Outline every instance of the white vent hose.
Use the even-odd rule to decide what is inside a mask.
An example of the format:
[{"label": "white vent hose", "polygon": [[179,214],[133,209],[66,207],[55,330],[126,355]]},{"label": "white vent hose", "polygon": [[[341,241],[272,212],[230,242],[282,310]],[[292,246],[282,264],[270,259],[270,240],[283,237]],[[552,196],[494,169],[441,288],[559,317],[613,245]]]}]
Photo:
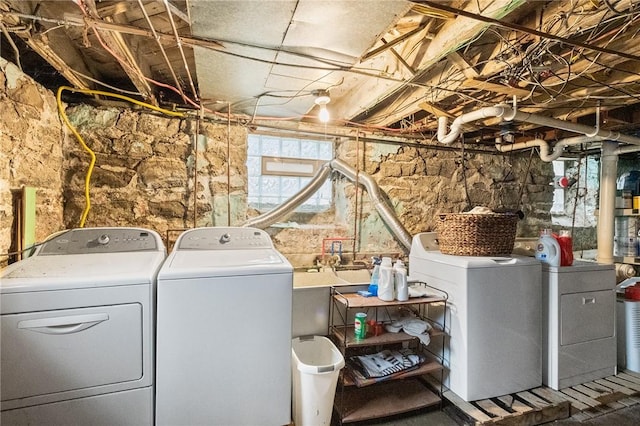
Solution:
[{"label": "white vent hose", "polygon": [[252,227],[262,229],[266,228],[291,213],[300,205],[304,202],[320,189],[331,173],[330,163],[325,163],[308,184],[290,198],[280,205],[269,211],[258,216],[251,218],[241,226]]},{"label": "white vent hose", "polygon": [[350,166],[337,158],[324,165],[306,186],[289,199],[279,206],[261,215],[251,218],[241,226],[264,229],[291,213],[319,189],[330,175],[332,170],[340,173],[352,182],[356,182],[356,175],[360,185],[364,186],[377,211],[385,223],[389,227],[392,234],[408,251],[411,247],[412,238],[397,218],[393,209],[382,199],[378,185],[371,176],[363,172],[358,172]]},{"label": "white vent hose", "polygon": [[396,239],[404,246],[407,251],[411,249],[412,240],[411,236],[397,218],[395,212],[382,198],[377,184],[371,176],[364,172],[356,172],[356,170],[339,159],[335,159],[331,161],[331,166],[334,170],[339,172],[352,182],[356,182],[356,174],[360,185],[365,187],[375,208]]}]

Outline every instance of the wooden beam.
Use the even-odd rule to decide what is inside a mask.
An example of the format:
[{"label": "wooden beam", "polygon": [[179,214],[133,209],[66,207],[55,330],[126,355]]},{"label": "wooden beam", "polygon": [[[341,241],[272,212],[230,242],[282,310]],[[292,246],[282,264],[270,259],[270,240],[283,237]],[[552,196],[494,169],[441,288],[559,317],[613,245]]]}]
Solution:
[{"label": "wooden beam", "polygon": [[[580,28],[583,30],[599,25],[602,21],[610,12],[606,7],[599,10],[591,10],[594,6],[591,1],[584,1],[580,4],[576,4],[575,7],[582,7],[591,12],[584,14],[572,14],[566,15],[565,10],[567,5],[563,2],[551,2],[544,5],[540,4],[540,7],[544,7],[543,11],[542,20],[555,16],[561,15],[565,15],[567,20],[560,28],[559,30],[553,33],[561,36],[572,37],[572,33],[567,34],[562,30],[567,29]],[[515,56],[506,60],[494,61],[488,61],[481,71],[481,75],[486,78],[494,75],[504,70],[506,67],[520,62],[522,58]],[[634,0],[622,0],[615,5],[618,10],[625,10],[634,5]],[[607,37],[598,44],[613,50],[627,51],[623,48],[621,49],[613,46],[609,43],[610,39]],[[634,34],[635,32],[629,29],[629,33]],[[513,30],[520,35],[523,33]],[[491,58],[495,57],[495,51]]]},{"label": "wooden beam", "polygon": [[[147,73],[150,73],[150,68],[146,63],[144,58],[134,54],[130,46],[121,33],[113,31],[101,31],[94,29],[107,47],[113,52],[114,59],[119,63],[124,71],[137,89],[146,100],[154,105],[158,104],[153,91],[145,76],[144,68]],[[83,0],[91,16],[96,19],[101,19],[94,0]],[[102,18],[107,22],[114,22],[112,17]]]},{"label": "wooden beam", "polygon": [[[433,102],[433,87],[442,87],[442,82],[440,77],[429,79],[430,72],[439,65],[448,52],[456,51],[462,46],[474,39],[481,33],[486,30],[486,24],[464,17],[457,17],[446,22],[429,44],[419,65],[412,67],[418,70],[416,79],[421,78],[420,82],[424,83],[423,79],[430,82],[421,87],[411,87],[410,83],[392,83],[383,80],[373,79],[362,85],[352,95],[353,102],[334,108],[336,116],[355,117],[363,110],[369,110],[366,122],[375,122],[379,125],[385,125],[396,122],[402,118],[419,110],[416,100],[428,99]],[[485,16],[501,19],[529,3],[522,0],[510,1],[506,0],[479,0],[468,4],[468,9],[476,12],[478,7]],[[384,98],[394,99],[387,102],[390,106],[380,112],[377,106],[379,100]],[[405,109],[396,107],[403,105]],[[448,97],[451,92],[445,93]]]},{"label": "wooden beam", "polygon": [[[185,22],[190,26],[191,24],[190,20],[188,15],[183,12],[179,9],[173,4],[171,2],[167,0],[167,3],[170,10],[173,15],[179,18]],[[163,0],[156,0],[157,3],[163,4],[166,2]]]},{"label": "wooden beam", "polygon": [[443,110],[432,104],[425,102],[423,102],[418,104],[419,107],[427,112],[431,113],[432,114],[437,117],[443,117],[454,118],[454,116],[446,111]]},{"label": "wooden beam", "polygon": [[520,98],[523,98],[529,95],[529,90],[507,86],[502,85],[485,81],[478,80],[472,79],[468,79],[462,82],[462,87],[472,88],[480,90],[484,90],[500,94],[509,95],[514,95]]},{"label": "wooden beam", "polygon": [[388,42],[383,40],[383,44],[379,47],[368,52],[361,58],[361,61],[364,61],[379,54],[384,51],[391,48],[396,45],[406,40],[414,35],[419,33],[429,26],[429,24],[424,24]]},{"label": "wooden beam", "polygon": [[456,65],[459,70],[463,72],[463,73],[467,79],[474,79],[479,77],[479,73],[475,70],[474,66],[469,63],[462,55],[457,52],[452,52],[447,55],[448,59]]},{"label": "wooden beam", "polygon": [[[388,50],[392,53],[392,54],[398,61],[400,63],[413,75],[415,76],[416,72],[394,48],[393,47]],[[387,43],[386,42],[385,38],[380,39],[385,43]]]},{"label": "wooden beam", "polygon": [[70,84],[77,88],[84,89],[91,89],[93,85],[81,77],[74,73],[73,70],[86,74],[91,74],[86,68],[83,61],[73,61],[74,65],[73,69],[67,65],[69,55],[75,56],[80,54],[75,49],[71,48],[72,44],[70,42],[65,50],[60,50],[68,56],[64,58],[57,53],[57,49],[54,50],[47,40],[47,36],[38,36],[32,37],[22,33],[17,34],[36,52],[69,81]]}]

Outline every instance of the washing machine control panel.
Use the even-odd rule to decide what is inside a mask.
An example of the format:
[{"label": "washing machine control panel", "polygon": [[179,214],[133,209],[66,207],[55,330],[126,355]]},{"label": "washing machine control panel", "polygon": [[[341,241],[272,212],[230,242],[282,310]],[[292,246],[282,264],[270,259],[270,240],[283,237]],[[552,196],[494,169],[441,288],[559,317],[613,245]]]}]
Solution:
[{"label": "washing machine control panel", "polygon": [[181,237],[178,246],[178,250],[233,250],[259,248],[274,248],[270,237],[266,232],[256,228],[240,227],[217,227],[215,228],[207,228],[193,229],[185,232]]},{"label": "washing machine control panel", "polygon": [[155,251],[162,247],[155,233],[143,229],[133,228],[83,228],[70,230],[54,237],[43,245],[37,255],[57,255],[124,252]]}]

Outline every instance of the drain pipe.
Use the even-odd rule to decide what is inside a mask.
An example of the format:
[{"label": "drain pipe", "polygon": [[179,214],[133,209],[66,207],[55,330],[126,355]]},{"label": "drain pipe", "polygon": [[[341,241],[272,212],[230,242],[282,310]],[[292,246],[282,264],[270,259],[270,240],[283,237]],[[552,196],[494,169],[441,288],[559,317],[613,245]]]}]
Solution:
[{"label": "drain pipe", "polygon": [[617,165],[618,157],[616,150],[618,145],[616,142],[606,141],[602,143],[601,164],[601,169],[599,203],[599,215],[597,223],[597,259],[599,263],[613,264],[614,221],[617,171]]},{"label": "drain pipe", "polygon": [[585,125],[519,111],[506,105],[500,105],[492,107],[487,107],[464,114],[456,118],[452,123],[449,133],[447,133],[448,117],[438,117],[438,127],[437,138],[439,142],[446,144],[450,144],[458,138],[462,131],[462,125],[468,123],[485,118],[495,117],[504,119],[506,121],[516,121],[525,122],[591,136],[600,138],[600,140],[611,140],[636,145],[640,145],[640,138],[626,135]]},{"label": "drain pipe", "polygon": [[628,145],[626,146],[620,147],[615,150],[616,155],[626,154],[629,153],[640,152],[640,146]]},{"label": "drain pipe", "polygon": [[455,141],[462,132],[462,125],[468,123],[476,121],[481,119],[495,117],[502,117],[505,113],[505,106],[496,106],[494,107],[487,107],[464,114],[454,119],[451,125],[450,131],[447,135],[446,130],[448,121],[448,117],[444,116],[438,117],[438,124],[437,137],[438,141],[444,144],[449,144]]},{"label": "drain pipe", "polygon": [[[500,137],[496,138],[495,148],[501,152],[507,152],[535,147],[539,147],[539,155],[542,161],[551,162],[559,158],[563,153],[565,146],[577,145],[585,143],[602,141],[602,137],[586,136],[578,136],[559,140],[554,144],[551,154],[550,151],[549,143],[542,139],[534,139],[529,141],[510,144],[503,144]],[[638,150],[640,150],[640,146],[633,146]]]},{"label": "drain pipe", "polygon": [[411,236],[397,218],[394,211],[382,198],[377,184],[371,176],[361,171],[359,173],[341,160],[335,159],[322,166],[321,170],[316,174],[308,184],[292,197],[279,206],[263,214],[248,220],[242,226],[264,229],[292,212],[318,190],[324,183],[329,176],[332,170],[338,172],[353,182],[357,181],[360,185],[364,186],[377,211],[396,239],[409,251],[411,247]]}]

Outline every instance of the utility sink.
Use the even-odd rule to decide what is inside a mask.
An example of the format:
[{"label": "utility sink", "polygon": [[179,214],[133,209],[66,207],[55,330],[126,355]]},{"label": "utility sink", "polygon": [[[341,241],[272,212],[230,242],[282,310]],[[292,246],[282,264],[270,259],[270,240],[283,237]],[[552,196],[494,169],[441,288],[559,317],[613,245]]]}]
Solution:
[{"label": "utility sink", "polygon": [[370,279],[370,275],[367,269],[353,270],[340,270],[336,271],[332,269],[326,269],[318,271],[294,271],[293,276],[293,288],[323,287],[338,286],[360,284],[368,284]]}]

